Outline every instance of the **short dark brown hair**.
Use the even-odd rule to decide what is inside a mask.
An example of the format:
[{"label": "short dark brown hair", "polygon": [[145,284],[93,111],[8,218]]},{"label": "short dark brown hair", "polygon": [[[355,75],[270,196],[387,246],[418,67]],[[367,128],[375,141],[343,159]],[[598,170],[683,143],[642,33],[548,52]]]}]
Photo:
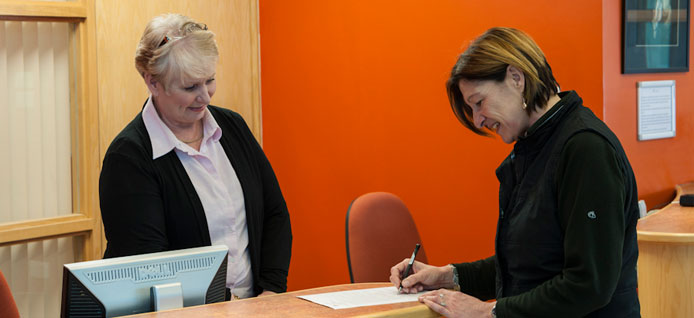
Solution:
[{"label": "short dark brown hair", "polygon": [[525,85],[523,96],[527,105],[526,111],[530,113],[538,107],[543,107],[552,95],[559,92],[559,86],[543,53],[531,37],[519,30],[511,28],[494,27],[488,30],[469,45],[467,49],[461,54],[452,69],[451,74],[447,82],[447,91],[450,104],[456,116],[463,125],[475,133],[482,135],[490,135],[485,131],[474,126],[472,107],[466,104],[459,87],[460,80],[491,80],[500,82],[505,79],[507,67],[511,65],[522,71],[525,76]]}]

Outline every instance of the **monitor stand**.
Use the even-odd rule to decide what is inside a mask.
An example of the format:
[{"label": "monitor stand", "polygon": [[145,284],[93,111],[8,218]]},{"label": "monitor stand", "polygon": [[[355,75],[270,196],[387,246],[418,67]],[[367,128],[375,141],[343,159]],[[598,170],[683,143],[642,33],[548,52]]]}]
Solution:
[{"label": "monitor stand", "polygon": [[183,308],[183,298],[181,285],[178,281],[177,283],[173,283],[156,285],[151,287],[151,298],[153,306],[153,311],[159,311],[172,309]]}]

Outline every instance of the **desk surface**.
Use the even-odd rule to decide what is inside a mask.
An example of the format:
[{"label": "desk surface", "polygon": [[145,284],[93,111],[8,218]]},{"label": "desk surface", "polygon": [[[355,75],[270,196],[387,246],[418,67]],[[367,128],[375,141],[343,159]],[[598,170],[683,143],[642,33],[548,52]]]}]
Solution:
[{"label": "desk surface", "polygon": [[[390,283],[360,283],[358,284],[350,284],[330,286],[291,292],[269,296],[224,302],[160,312],[135,315],[128,317],[149,318],[202,317],[252,317],[256,316],[271,317],[350,317],[358,316],[379,317],[407,316],[416,317],[436,317],[435,313],[419,302],[412,302],[342,309],[336,310],[301,299],[295,296],[330,292],[392,286]],[[386,313],[396,313],[395,315]]]},{"label": "desk surface", "polygon": [[676,186],[676,197],[673,202],[660,210],[639,220],[637,227],[638,240],[642,241],[663,242],[684,243],[694,243],[694,207],[682,207],[679,203],[679,197],[683,194],[694,194],[694,182]]}]

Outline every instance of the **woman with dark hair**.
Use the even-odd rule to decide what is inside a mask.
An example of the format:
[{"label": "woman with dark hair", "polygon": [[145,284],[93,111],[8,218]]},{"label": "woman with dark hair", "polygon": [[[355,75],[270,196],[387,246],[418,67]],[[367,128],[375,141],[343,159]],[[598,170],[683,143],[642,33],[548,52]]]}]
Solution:
[{"label": "woman with dark hair", "polygon": [[438,267],[416,262],[411,277],[401,278],[407,264],[406,259],[391,269],[390,281],[407,293],[439,288],[420,297],[421,301],[440,314],[451,317],[640,317],[640,307],[637,295],[636,263],[638,255],[636,224],[639,216],[636,184],[632,169],[620,142],[607,126],[582,104],[582,100],[575,91],[561,92],[543,53],[531,38],[519,30],[508,28],[492,28],[476,39],[460,57],[452,70],[447,86],[451,107],[463,125],[481,136],[495,132],[506,143],[514,143],[514,149],[495,171],[499,181],[499,215],[494,256],[474,262],[453,264]]}]

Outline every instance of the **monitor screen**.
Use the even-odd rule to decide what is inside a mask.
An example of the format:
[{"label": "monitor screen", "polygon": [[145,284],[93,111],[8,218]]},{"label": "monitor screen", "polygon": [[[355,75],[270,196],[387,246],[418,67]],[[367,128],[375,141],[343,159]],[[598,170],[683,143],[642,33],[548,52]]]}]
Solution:
[{"label": "monitor screen", "polygon": [[[155,310],[153,290],[173,290],[182,296],[183,307],[225,301],[228,246],[218,245],[114,258],[75,263],[64,265],[61,317],[109,317],[148,312]],[[175,289],[165,289],[173,285]]]}]

